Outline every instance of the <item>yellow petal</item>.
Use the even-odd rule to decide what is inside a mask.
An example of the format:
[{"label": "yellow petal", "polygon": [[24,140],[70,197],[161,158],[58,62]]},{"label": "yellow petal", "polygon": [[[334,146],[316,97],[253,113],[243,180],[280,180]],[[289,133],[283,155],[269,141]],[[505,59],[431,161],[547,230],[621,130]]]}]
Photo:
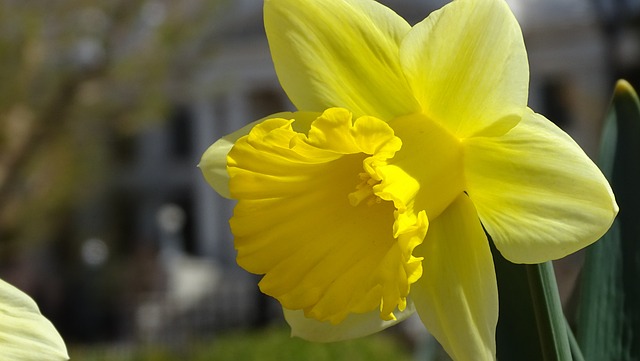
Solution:
[{"label": "yellow petal", "polygon": [[498,248],[505,258],[515,263],[537,263],[560,258],[587,246],[601,237],[611,225],[618,210],[612,191],[606,179],[598,168],[569,136],[544,117],[528,109],[522,121],[505,136],[494,138],[484,137],[468,139],[465,143],[466,176],[469,195],[475,204],[483,224]]},{"label": "yellow petal", "polygon": [[[311,125],[308,136],[295,132],[289,119],[270,119],[256,126],[249,135],[239,140],[228,155],[231,195],[238,200],[231,222],[239,264],[248,271],[265,275],[259,285],[263,292],[278,299],[285,308],[304,311],[306,317],[337,324],[351,313],[366,313],[378,308],[380,317],[387,320],[394,319],[393,312],[405,308],[409,286],[419,278],[421,273],[420,260],[411,255],[413,248],[421,242],[427,227],[425,216],[417,217],[412,224],[394,225],[396,212],[393,204],[376,198],[369,182],[372,175],[363,168],[381,165],[400,148],[401,143],[386,122],[370,117],[362,117],[352,122],[350,113],[342,109],[329,109]],[[394,226],[398,231],[398,239],[394,239]]]},{"label": "yellow petal", "polygon": [[30,297],[6,282],[0,280],[0,360],[40,361],[69,360],[67,350],[63,340],[55,328],[40,312],[36,304]]},{"label": "yellow petal", "polygon": [[411,292],[417,311],[426,327],[440,343],[451,357],[457,361],[493,360],[495,353],[495,332],[498,316],[498,294],[494,266],[488,242],[473,205],[464,193],[439,217],[431,222],[425,241],[414,252],[423,257],[423,277],[413,285]]},{"label": "yellow petal", "polygon": [[337,106],[351,110],[355,116],[370,115],[387,121],[397,115],[415,112],[419,108],[412,96],[399,64],[398,47],[402,38],[411,29],[406,21],[389,9],[377,2],[366,0],[265,0],[264,17],[265,27],[276,71],[281,84],[295,106],[299,109],[318,111]]},{"label": "yellow petal", "polygon": [[448,4],[414,27],[402,42],[400,53],[402,64],[413,91],[427,117],[442,123],[457,136],[461,138],[480,133],[502,134],[515,125],[520,118],[527,103],[529,70],[526,52],[520,28],[505,2],[501,0],[458,0]]},{"label": "yellow petal", "polygon": [[290,326],[293,337],[299,337],[306,340],[314,342],[331,342],[347,340],[362,337],[378,332],[394,325],[404,320],[416,312],[412,302],[409,301],[405,310],[400,312],[395,313],[396,319],[387,321],[381,319],[379,311],[375,311],[361,314],[351,314],[343,321],[339,324],[335,325],[327,322],[322,322],[305,317],[303,311],[296,311],[283,309],[285,319]]},{"label": "yellow petal", "polygon": [[229,177],[226,169],[227,155],[237,140],[248,133],[260,121],[256,121],[249,124],[234,132],[219,139],[215,142],[204,152],[198,165],[205,179],[209,184],[217,193],[226,198],[230,198],[229,187]]},{"label": "yellow petal", "polygon": [[217,193],[226,198],[231,198],[229,191],[229,176],[227,172],[227,156],[236,141],[243,136],[247,135],[253,127],[267,119],[274,118],[298,119],[297,125],[303,126],[303,124],[308,124],[319,115],[319,113],[299,112],[280,112],[253,122],[243,127],[236,131],[221,138],[212,144],[204,153],[198,166],[203,174],[204,178]]}]

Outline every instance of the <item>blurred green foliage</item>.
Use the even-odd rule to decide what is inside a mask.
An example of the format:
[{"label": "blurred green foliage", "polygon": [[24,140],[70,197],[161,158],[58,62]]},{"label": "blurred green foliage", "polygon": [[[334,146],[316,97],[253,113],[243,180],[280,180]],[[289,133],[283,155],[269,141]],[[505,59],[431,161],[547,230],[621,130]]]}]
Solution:
[{"label": "blurred green foliage", "polygon": [[280,327],[271,327],[260,330],[248,331],[237,331],[232,333],[222,334],[211,340],[191,344],[189,348],[184,350],[171,350],[163,346],[154,347],[150,346],[126,350],[109,349],[97,347],[71,348],[70,353],[71,359],[90,361],[171,361],[178,360],[205,361],[233,361],[237,360],[248,361],[339,361],[343,360],[354,361],[408,361],[412,360],[408,347],[388,332],[384,332],[364,338],[343,342],[324,344],[308,342],[297,338],[290,338],[288,328]]}]

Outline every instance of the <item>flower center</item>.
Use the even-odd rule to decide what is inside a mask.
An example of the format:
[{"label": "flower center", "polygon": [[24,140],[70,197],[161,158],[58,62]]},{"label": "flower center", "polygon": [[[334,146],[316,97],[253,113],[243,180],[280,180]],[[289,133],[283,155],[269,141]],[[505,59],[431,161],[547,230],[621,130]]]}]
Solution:
[{"label": "flower center", "polygon": [[[424,210],[428,218],[432,220],[439,216],[465,189],[465,181],[463,171],[463,152],[460,140],[436,122],[421,114],[415,114],[395,119],[389,123],[394,132],[403,142],[402,149],[395,154],[393,158],[388,160],[387,165],[376,170],[382,180],[381,186],[374,187],[374,191],[378,190],[377,195],[384,199],[399,199],[400,203],[407,204],[411,203],[415,213]],[[414,181],[409,183],[404,177],[408,177]],[[395,179],[402,179],[401,184]],[[405,176],[401,178],[397,174]]]},{"label": "flower center", "polygon": [[368,173],[363,172],[358,174],[361,181],[356,187],[356,190],[348,195],[349,202],[354,207],[359,205],[366,200],[366,204],[370,206],[381,203],[382,199],[374,194],[373,186],[379,183],[380,181],[372,178]]}]

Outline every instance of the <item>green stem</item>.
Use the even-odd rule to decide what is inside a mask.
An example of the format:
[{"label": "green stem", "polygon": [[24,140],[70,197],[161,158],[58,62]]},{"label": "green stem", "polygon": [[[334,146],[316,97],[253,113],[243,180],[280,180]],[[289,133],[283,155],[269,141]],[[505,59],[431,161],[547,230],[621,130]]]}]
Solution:
[{"label": "green stem", "polygon": [[568,339],[572,356],[574,361],[585,361],[585,360],[579,345],[574,334],[565,318],[565,323],[567,331]]},{"label": "green stem", "polygon": [[550,261],[540,264],[527,265],[527,275],[536,318],[537,325],[544,361],[572,361],[571,352],[568,337],[568,332],[565,317],[563,313],[552,263]]}]

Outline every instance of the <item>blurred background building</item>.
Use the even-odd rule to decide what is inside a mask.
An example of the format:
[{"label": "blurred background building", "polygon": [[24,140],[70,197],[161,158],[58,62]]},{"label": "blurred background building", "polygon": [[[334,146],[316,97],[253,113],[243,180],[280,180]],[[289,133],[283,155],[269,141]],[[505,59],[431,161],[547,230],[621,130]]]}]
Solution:
[{"label": "blurred background building", "polygon": [[[0,277],[30,293],[69,343],[167,341],[177,342],[195,335],[208,335],[236,327],[262,325],[280,317],[277,305],[257,292],[256,278],[237,268],[228,221],[233,205],[212,192],[196,166],[204,150],[219,137],[267,114],[293,109],[275,76],[262,24],[261,0],[180,1],[146,0],[99,2],[86,0],[46,1],[3,0],[0,4],[0,270]],[[621,76],[640,87],[640,0],[508,0],[522,26],[530,58],[531,74],[530,105],[565,129],[592,155],[596,156],[601,125],[615,80]],[[389,0],[383,2],[414,23],[445,3],[441,0],[407,1]],[[569,285],[577,275],[578,257],[558,269]],[[573,286],[566,287],[562,297],[568,299]]]}]

